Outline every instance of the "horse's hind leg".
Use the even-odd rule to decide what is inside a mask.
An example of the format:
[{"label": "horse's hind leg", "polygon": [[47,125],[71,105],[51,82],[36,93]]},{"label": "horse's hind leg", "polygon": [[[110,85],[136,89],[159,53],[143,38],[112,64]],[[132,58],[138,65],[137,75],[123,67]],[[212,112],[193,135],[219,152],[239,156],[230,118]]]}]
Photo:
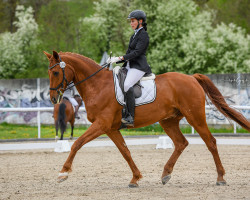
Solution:
[{"label": "horse's hind leg", "polygon": [[73,135],[74,125],[74,121],[75,123],[74,119],[70,121],[71,129],[71,135],[69,139],[72,140],[73,139]]},{"label": "horse's hind leg", "polygon": [[73,135],[74,125],[71,125],[71,133],[70,140],[74,139],[73,138]]},{"label": "horse's hind leg", "polygon": [[181,154],[188,144],[188,142],[184,136],[183,135],[179,128],[179,123],[181,116],[180,118],[176,117],[178,118],[171,118],[162,120],[159,122],[162,127],[167,134],[172,140],[175,146],[175,149],[167,163],[165,164],[164,169],[162,175],[162,182],[164,185],[170,180],[172,171],[177,160]]},{"label": "horse's hind leg", "polygon": [[60,140],[63,140],[63,136],[64,132],[61,128],[60,132],[61,130],[61,135]]},{"label": "horse's hind leg", "polygon": [[208,149],[211,153],[214,159],[217,170],[218,175],[217,180],[217,185],[224,185],[227,183],[226,182],[223,177],[225,175],[225,171],[224,169],[218,153],[216,142],[216,140],[212,135],[208,128],[206,121],[205,112],[205,107],[201,108],[199,108],[194,111],[190,113],[190,112],[185,116],[190,125],[194,127],[194,128],[199,134],[205,143]]},{"label": "horse's hind leg", "polygon": [[55,120],[55,124],[56,134],[55,140],[58,140],[58,129],[59,125],[58,120]]},{"label": "horse's hind leg", "polygon": [[115,144],[123,156],[124,158],[128,163],[132,171],[133,175],[133,177],[131,181],[130,182],[129,187],[138,187],[138,185],[137,181],[142,178],[142,176],[139,170],[135,164],[131,156],[129,149],[128,149],[123,137],[122,136],[120,132],[121,131],[116,130],[112,132],[107,134],[110,138]]}]

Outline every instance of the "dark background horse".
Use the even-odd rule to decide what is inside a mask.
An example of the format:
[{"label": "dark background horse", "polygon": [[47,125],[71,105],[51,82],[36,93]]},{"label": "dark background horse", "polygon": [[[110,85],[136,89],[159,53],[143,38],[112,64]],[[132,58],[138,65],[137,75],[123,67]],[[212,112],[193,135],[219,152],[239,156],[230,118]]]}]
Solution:
[{"label": "dark background horse", "polygon": [[[75,119],[75,115],[73,106],[69,100],[69,99],[64,97],[61,102],[60,104],[55,104],[54,109],[54,116],[56,132],[56,141],[58,138],[58,129],[60,129],[61,135],[60,140],[63,140],[63,135],[66,130],[67,124],[67,122],[69,122],[71,126],[71,134],[70,139],[73,139],[73,132]],[[79,105],[79,108],[82,104],[82,100],[80,96],[78,95],[74,95],[75,100],[76,100]]]}]

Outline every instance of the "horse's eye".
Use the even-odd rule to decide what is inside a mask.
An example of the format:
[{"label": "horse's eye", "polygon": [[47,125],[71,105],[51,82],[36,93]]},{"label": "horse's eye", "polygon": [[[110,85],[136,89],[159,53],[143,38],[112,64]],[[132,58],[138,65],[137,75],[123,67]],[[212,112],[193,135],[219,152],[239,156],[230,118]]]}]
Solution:
[{"label": "horse's eye", "polygon": [[59,72],[54,71],[54,73],[53,71],[54,76],[58,76]]}]

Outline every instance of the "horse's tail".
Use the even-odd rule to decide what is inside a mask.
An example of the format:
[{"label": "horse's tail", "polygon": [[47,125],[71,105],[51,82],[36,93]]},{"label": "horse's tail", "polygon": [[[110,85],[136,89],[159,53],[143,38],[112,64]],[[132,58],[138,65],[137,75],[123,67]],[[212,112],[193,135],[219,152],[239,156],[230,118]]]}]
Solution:
[{"label": "horse's tail", "polygon": [[61,129],[61,133],[64,133],[66,129],[66,125],[67,125],[65,120],[66,116],[65,109],[66,111],[66,105],[65,103],[61,103],[59,106],[58,120],[60,131]]},{"label": "horse's tail", "polygon": [[228,118],[233,120],[243,127],[245,129],[249,131],[250,131],[250,122],[239,112],[231,108],[226,102],[224,98],[218,89],[214,84],[207,76],[200,74],[194,74],[193,76],[199,83],[202,87],[206,94],[212,102],[217,108],[220,112]]}]

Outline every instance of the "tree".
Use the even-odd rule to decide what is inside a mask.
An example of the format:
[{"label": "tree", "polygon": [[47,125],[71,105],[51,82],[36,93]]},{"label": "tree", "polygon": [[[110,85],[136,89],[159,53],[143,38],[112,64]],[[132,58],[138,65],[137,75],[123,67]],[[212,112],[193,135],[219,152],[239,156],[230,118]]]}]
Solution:
[{"label": "tree", "polygon": [[151,18],[148,19],[148,23],[150,40],[150,44],[148,56],[148,59],[152,67],[154,72],[159,73],[167,72],[171,71],[188,72],[185,70],[185,66],[180,65],[181,60],[184,58],[185,54],[181,48],[186,42],[190,38],[187,38],[185,42],[181,39],[191,31],[197,32],[199,30],[208,30],[210,26],[211,15],[207,12],[199,13],[197,6],[193,1],[189,0],[178,1],[172,0],[165,0],[157,1],[154,9],[150,10],[150,5],[154,4],[152,0],[148,0],[146,5],[145,3],[142,7]]},{"label": "tree", "polygon": [[99,60],[104,51],[109,51],[111,50],[117,55],[123,54],[127,47],[128,42],[129,38],[129,34],[131,34],[131,30],[129,30],[129,26],[127,22],[127,17],[129,12],[128,1],[126,0],[117,1],[115,0],[102,0],[99,2],[95,2],[95,14],[91,16],[80,20],[81,24],[80,31],[80,44],[81,48],[79,52],[84,55],[89,57],[95,60]]},{"label": "tree", "polygon": [[150,38],[150,43],[147,58],[154,72],[159,73],[174,71],[186,73],[220,73],[247,72],[249,69],[250,56],[249,49],[250,44],[249,37],[245,34],[244,30],[234,25],[230,25],[220,24],[213,28],[215,17],[215,12],[211,10],[205,10],[201,11],[196,3],[191,0],[184,0],[180,1],[172,0],[145,0],[142,5],[140,0],[118,2],[114,0],[102,1],[95,4],[95,14],[89,18],[82,19],[82,53],[87,56],[94,58],[101,55],[105,51],[111,48],[115,55],[123,55],[127,47],[130,32],[128,31],[129,27],[124,23],[123,19],[134,9],[142,9],[147,13],[148,31]]},{"label": "tree", "polygon": [[183,72],[190,73],[202,72],[205,73],[238,73],[249,72],[250,66],[250,36],[245,34],[245,32],[242,28],[238,27],[234,24],[224,25],[226,24],[222,23],[215,28],[211,28],[208,30],[202,30],[191,32],[187,35],[183,37],[182,42],[186,42],[180,47],[185,55],[179,64],[185,71]]},{"label": "tree", "polygon": [[38,26],[33,17],[33,9],[30,7],[26,9],[22,6],[17,6],[15,15],[18,20],[13,23],[17,29],[17,31],[13,33],[7,32],[0,35],[0,55],[1,53],[0,62],[0,78],[15,78],[16,74],[24,71],[28,66],[30,58],[36,53],[32,50],[39,44],[36,37],[38,29]]},{"label": "tree", "polygon": [[15,16],[16,6],[19,5],[23,5],[26,7],[32,7],[34,10],[34,16],[36,20],[36,16],[39,11],[41,6],[44,5],[46,5],[50,0],[35,0],[37,1],[31,0],[0,0],[0,11],[1,9],[0,16],[0,33],[7,32],[9,32],[8,31],[12,33],[16,31],[16,27],[12,24],[15,20]]},{"label": "tree", "polygon": [[[250,6],[250,0],[236,0],[238,1],[232,0],[209,0],[205,5],[204,3],[203,9],[205,9],[208,7],[213,9],[217,11],[216,20],[216,24],[218,24],[222,22],[226,24],[234,23],[240,26],[246,30],[249,35],[250,31],[250,12],[249,14]],[[201,0],[196,0],[196,2],[200,1]]]},{"label": "tree", "polygon": [[52,0],[48,5],[44,6],[42,6],[40,13],[38,17],[38,22],[40,26],[39,31],[39,37],[43,43],[43,46],[44,50],[50,51],[54,50],[61,51],[69,51],[69,49],[73,49],[75,42],[74,34],[73,34],[75,30],[74,28],[74,24],[75,24],[69,13],[69,8],[67,4],[63,2],[59,2],[56,0]]}]

